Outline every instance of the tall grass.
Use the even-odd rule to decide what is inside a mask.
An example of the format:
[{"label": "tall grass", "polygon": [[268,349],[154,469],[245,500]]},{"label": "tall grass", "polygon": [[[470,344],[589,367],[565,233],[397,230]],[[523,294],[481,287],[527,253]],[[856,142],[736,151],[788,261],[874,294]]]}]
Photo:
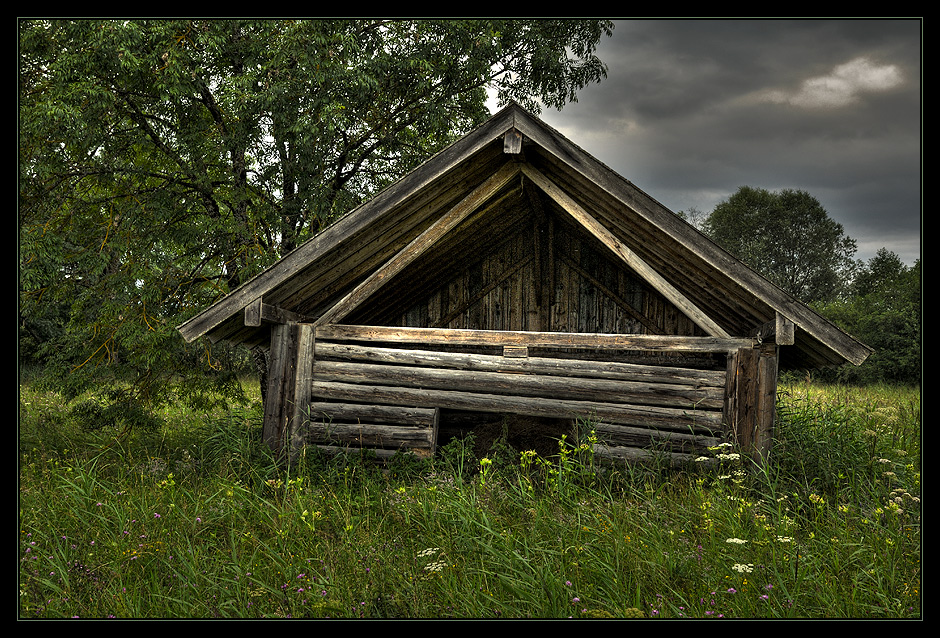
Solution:
[{"label": "tall grass", "polygon": [[398,456],[384,468],[357,454],[328,457],[312,451],[294,468],[278,467],[261,442],[258,406],[221,414],[165,413],[160,431],[136,431],[118,440],[116,427],[83,428],[56,397],[21,387],[19,474],[19,612],[21,618],[527,618],[917,618],[921,610],[920,459],[920,396],[916,390],[787,384],[781,388],[774,457],[767,467],[752,467],[722,447],[719,467],[599,466],[593,461],[588,427],[581,441],[559,441],[559,455],[546,459],[498,444],[485,459],[475,458],[468,440],[452,442],[430,463]]}]

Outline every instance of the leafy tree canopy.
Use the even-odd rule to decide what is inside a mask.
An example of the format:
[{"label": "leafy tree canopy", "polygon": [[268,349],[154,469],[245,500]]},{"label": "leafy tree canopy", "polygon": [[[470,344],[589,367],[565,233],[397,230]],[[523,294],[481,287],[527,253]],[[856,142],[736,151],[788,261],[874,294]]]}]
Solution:
[{"label": "leafy tree canopy", "polygon": [[487,89],[495,92],[501,105],[513,100],[536,112],[543,106],[561,109],[585,85],[603,80],[607,69],[594,53],[600,38],[612,32],[611,22],[588,20],[24,20],[19,23],[19,186],[21,355],[39,361],[74,395],[106,373],[130,377],[136,398],[148,403],[180,397],[199,402],[215,395],[193,375],[236,393],[232,375],[243,355],[206,344],[184,345],[175,327],[487,118]]},{"label": "leafy tree canopy", "polygon": [[823,305],[819,309],[829,319],[873,348],[874,352],[861,367],[845,366],[836,372],[837,380],[859,382],[886,382],[915,384],[920,382],[922,366],[922,313],[921,308],[922,292],[920,259],[911,267],[907,267],[895,253],[883,248],[861,268],[851,287],[851,296]]},{"label": "leafy tree canopy", "polygon": [[722,247],[794,297],[808,303],[832,301],[845,292],[855,269],[856,242],[845,235],[843,227],[830,218],[821,203],[805,191],[786,189],[776,192],[745,186],[718,205],[702,224],[702,231]]}]

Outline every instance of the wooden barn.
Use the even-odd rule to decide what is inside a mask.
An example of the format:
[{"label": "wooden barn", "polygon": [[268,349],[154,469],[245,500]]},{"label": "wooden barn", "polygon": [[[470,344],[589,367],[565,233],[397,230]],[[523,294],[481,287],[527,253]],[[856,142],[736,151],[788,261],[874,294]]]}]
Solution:
[{"label": "wooden barn", "polygon": [[615,458],[638,458],[654,450],[687,460],[720,441],[731,440],[756,457],[766,456],[771,446],[778,368],[860,364],[871,350],[736,260],[658,202],[517,105],[510,106],[178,328],[188,342],[202,337],[269,349],[268,387],[264,421],[264,439],[279,452],[295,452],[304,446],[372,448],[381,456],[403,450],[432,455],[441,438],[499,418],[509,430],[524,419],[550,427],[590,418],[598,437],[597,454]]}]

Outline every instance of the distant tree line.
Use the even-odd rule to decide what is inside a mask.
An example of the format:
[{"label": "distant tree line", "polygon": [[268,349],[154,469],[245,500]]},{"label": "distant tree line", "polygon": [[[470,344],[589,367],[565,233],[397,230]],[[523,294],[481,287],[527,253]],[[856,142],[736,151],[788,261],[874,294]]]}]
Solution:
[{"label": "distant tree line", "polygon": [[832,220],[818,200],[805,191],[788,189],[774,192],[745,185],[717,206],[709,215],[693,209],[678,214],[744,263],[794,297],[808,304],[839,327],[873,348],[874,352],[862,366],[847,365],[817,373],[817,377],[828,380],[859,383],[878,382],[917,384],[921,379],[921,263],[919,259],[911,266],[905,265],[898,255],[882,247],[868,262],[855,259],[856,241],[845,235],[843,226]]}]

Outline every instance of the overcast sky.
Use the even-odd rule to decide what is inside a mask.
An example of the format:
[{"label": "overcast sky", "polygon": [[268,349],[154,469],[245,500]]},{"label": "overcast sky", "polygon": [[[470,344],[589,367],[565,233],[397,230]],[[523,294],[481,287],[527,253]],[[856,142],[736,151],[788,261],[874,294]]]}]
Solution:
[{"label": "overcast sky", "polygon": [[743,185],[774,190],[789,188],[810,192],[858,244],[857,259],[869,260],[882,246],[898,254],[909,265],[921,255],[921,22],[917,20],[665,20],[618,20],[612,37],[603,39],[598,54],[608,66],[608,78],[579,92],[579,100],[560,111],[545,109],[540,118],[672,211],[696,209],[706,214]]}]

